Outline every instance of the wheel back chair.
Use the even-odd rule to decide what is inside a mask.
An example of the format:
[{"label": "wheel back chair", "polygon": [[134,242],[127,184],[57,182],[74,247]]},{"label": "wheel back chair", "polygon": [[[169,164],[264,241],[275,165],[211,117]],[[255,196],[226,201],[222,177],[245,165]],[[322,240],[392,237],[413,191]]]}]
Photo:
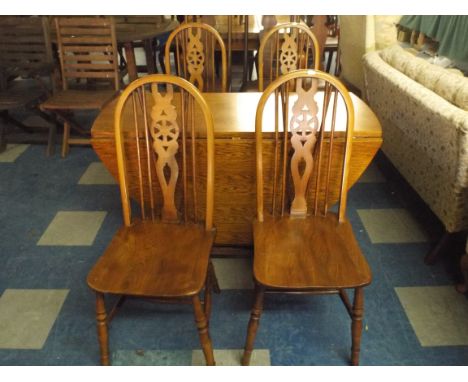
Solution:
[{"label": "wheel back chair", "polygon": [[[255,300],[249,323],[242,365],[249,364],[262,309],[265,292],[317,294],[338,293],[351,318],[352,346],[351,364],[358,365],[362,326],[364,297],[363,288],[371,282],[371,272],[354,236],[350,222],[346,219],[347,184],[354,123],[353,104],[348,92],[339,80],[323,72],[311,70],[297,70],[281,76],[268,86],[259,101],[256,118],[257,217],[253,224],[254,244],[254,259],[253,272],[255,284]],[[274,136],[274,160],[264,160],[263,146],[269,143],[262,138],[267,134]],[[267,102],[274,103],[275,115],[264,115],[264,108]],[[354,289],[354,303],[350,303],[345,289]],[[337,202],[337,213],[329,210]],[[319,84],[323,85],[323,90],[319,90]]]},{"label": "wheel back chair", "polygon": [[[62,156],[67,156],[69,149],[69,144],[89,144],[89,130],[82,127],[72,117],[72,112],[80,110],[100,110],[117,95],[120,87],[120,75],[118,67],[118,54],[115,30],[115,23],[113,17],[93,17],[56,17],[55,22],[62,79],[62,90],[58,92],[41,104],[41,109],[53,112],[63,121],[64,125]],[[85,138],[70,139],[70,127]]]},{"label": "wheel back chair", "polygon": [[[207,364],[214,365],[213,351],[208,331],[212,287],[218,288],[210,255],[215,235],[213,224],[214,142],[212,114],[204,99],[194,85],[178,76],[157,74],[143,77],[130,84],[118,99],[115,112],[115,131],[117,160],[123,212],[124,225],[116,234],[103,255],[88,274],[88,284],[96,293],[97,324],[102,364],[109,364],[108,335],[108,325],[118,308],[127,296],[151,299],[160,302],[174,302],[189,303],[193,305],[198,332]],[[108,316],[106,313],[104,299],[105,293],[122,296]],[[140,217],[132,217],[131,198],[139,202]],[[136,184],[130,184],[130,173],[138,174]],[[204,287],[204,302],[198,297]]]},{"label": "wheel back chair", "polygon": [[[55,67],[53,61],[48,18],[44,17],[7,16],[1,18],[0,31],[0,117],[5,124],[0,127],[0,152],[6,148],[6,128],[8,124],[18,127],[28,133],[44,129],[44,127],[36,126],[28,126],[10,113],[16,110],[26,109],[50,123],[47,151],[47,155],[53,154],[55,146],[55,138],[57,121],[39,109],[38,105],[48,97],[54,89],[53,73]],[[32,138],[26,135],[26,141]]]},{"label": "wheel back chair", "polygon": [[[171,74],[170,55],[172,50],[175,57],[175,69],[177,74],[193,83],[200,91],[205,92],[216,91],[223,92],[227,92],[227,62],[225,45],[219,33],[210,25],[204,23],[194,22],[184,22],[172,32],[167,41],[165,49],[165,68],[167,74]],[[215,59],[220,51],[221,59],[221,75],[217,76],[217,59]]]},{"label": "wheel back chair", "polygon": [[307,25],[303,23],[292,22],[279,24],[266,31],[261,40],[257,57],[258,63],[258,91],[263,92],[266,86],[280,76],[293,70],[304,69],[319,69],[320,65],[320,52],[318,42],[314,34]]}]

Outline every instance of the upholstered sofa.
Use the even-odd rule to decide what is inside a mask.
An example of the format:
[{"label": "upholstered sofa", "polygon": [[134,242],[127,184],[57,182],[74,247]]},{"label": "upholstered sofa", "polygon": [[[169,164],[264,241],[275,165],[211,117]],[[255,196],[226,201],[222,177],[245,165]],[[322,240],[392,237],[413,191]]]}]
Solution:
[{"label": "upholstered sofa", "polygon": [[369,104],[380,120],[383,131],[383,152],[402,175],[433,211],[444,225],[448,234],[468,230],[468,78],[461,73],[434,65],[410,53],[397,44],[380,51],[367,53],[363,58],[366,97]]}]

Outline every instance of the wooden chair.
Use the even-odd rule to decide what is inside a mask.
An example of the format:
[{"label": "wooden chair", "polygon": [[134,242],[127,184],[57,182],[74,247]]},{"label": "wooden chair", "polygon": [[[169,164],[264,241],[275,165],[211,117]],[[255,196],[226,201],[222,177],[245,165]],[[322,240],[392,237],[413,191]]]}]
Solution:
[{"label": "wooden chair", "polygon": [[[254,244],[254,260],[255,300],[250,319],[242,364],[248,366],[262,309],[265,292],[326,294],[335,293],[339,294],[352,320],[352,365],[358,365],[363,314],[363,288],[371,282],[370,270],[354,236],[350,222],[346,218],[347,183],[354,121],[354,114],[352,101],[345,87],[335,78],[323,72],[310,70],[297,70],[280,77],[267,87],[259,102],[256,115],[257,201],[257,217],[253,224]],[[267,134],[274,136],[274,159],[264,161],[263,138]],[[263,113],[266,102],[275,102],[275,117]],[[354,304],[350,304],[345,289],[354,289]],[[330,193],[333,184],[339,184],[337,195]],[[338,200],[337,212],[330,212],[330,208]],[[324,91],[318,91],[319,81],[324,83]]]},{"label": "wooden chair", "polygon": [[[174,43],[176,71],[178,75],[188,80],[196,86],[202,92],[216,91],[227,92],[227,67],[226,50],[224,42],[218,32],[211,26],[207,24],[195,22],[184,22],[172,32],[167,41],[165,51],[165,65],[166,73],[171,74],[170,53]],[[221,55],[221,73],[219,81],[216,75],[216,53],[218,50]]]},{"label": "wooden chair", "polygon": [[[202,347],[208,365],[214,365],[213,351],[208,331],[212,287],[217,285],[213,267],[210,261],[210,253],[215,235],[213,220],[214,145],[212,114],[200,92],[190,83],[184,79],[170,75],[155,74],[143,77],[130,84],[119,97],[115,113],[115,132],[118,169],[123,211],[124,225],[115,235],[105,252],[88,275],[88,284],[96,293],[97,327],[103,365],[109,364],[108,337],[108,325],[125,296],[155,299],[160,302],[183,302],[193,304],[195,318]],[[110,314],[105,314],[104,293],[123,296]],[[140,202],[141,217],[137,218],[132,217],[130,197]],[[129,172],[138,174],[138,184],[130,184]],[[201,161],[196,152],[206,152],[206,161]],[[199,294],[205,287],[204,300],[202,304]],[[202,117],[195,121],[194,115],[199,112]],[[133,157],[137,160],[126,160]]]},{"label": "wooden chair", "polygon": [[280,76],[293,70],[310,68],[319,69],[320,63],[320,52],[318,43],[315,36],[306,24],[293,22],[279,24],[268,30],[263,36],[261,40],[258,55],[258,91],[263,91],[265,86]]},{"label": "wooden chair", "polygon": [[[154,37],[153,39],[141,41],[132,41],[132,49],[141,48],[144,50],[146,61],[145,65],[136,65],[138,72],[149,74],[153,74],[158,72],[156,64],[157,53],[159,53],[161,46],[160,37]],[[125,16],[114,16],[117,29],[120,26],[131,31],[132,27],[143,27],[147,26],[151,28],[153,26],[162,24],[164,20],[164,16],[160,15],[145,16],[137,15],[130,15]],[[118,46],[120,58],[121,75],[126,75],[127,65],[122,44]]]},{"label": "wooden chair", "polygon": [[[120,78],[118,66],[118,54],[115,30],[115,23],[113,17],[57,17],[55,21],[56,25],[57,41],[62,75],[62,89],[42,104],[41,108],[55,113],[64,123],[64,129],[62,151],[62,156],[67,156],[69,149],[69,144],[89,144],[89,131],[82,127],[70,117],[70,112],[81,110],[99,110],[117,95],[120,85]],[[70,139],[70,127],[87,138],[76,139]]]},{"label": "wooden chair", "polygon": [[[53,154],[55,146],[56,121],[38,108],[39,104],[51,94],[54,88],[53,76],[54,68],[48,19],[43,17],[6,16],[1,18],[0,29],[0,118],[7,124],[11,124],[29,133],[45,128],[41,127],[27,126],[9,113],[12,110],[25,109],[39,116],[50,123],[47,150],[47,155]],[[0,151],[6,147],[6,125],[1,125],[0,130]]]}]

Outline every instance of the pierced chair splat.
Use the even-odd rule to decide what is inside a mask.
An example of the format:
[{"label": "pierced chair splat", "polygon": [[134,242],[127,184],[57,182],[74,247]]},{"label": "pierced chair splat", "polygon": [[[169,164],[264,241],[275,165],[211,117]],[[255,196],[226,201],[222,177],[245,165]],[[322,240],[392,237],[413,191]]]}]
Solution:
[{"label": "pierced chair splat", "polygon": [[[200,91],[205,92],[216,91],[223,92],[227,92],[227,61],[225,44],[220,35],[212,26],[204,23],[194,22],[185,22],[172,32],[166,43],[165,52],[165,65],[166,73],[171,74],[170,55],[174,51],[175,59],[175,70],[178,75],[188,80],[196,86]],[[217,65],[219,54],[221,59],[221,72],[219,76]]]},{"label": "pierced chair splat", "polygon": [[[297,70],[280,77],[268,86],[257,105],[256,120],[257,217],[253,224],[254,244],[254,259],[255,301],[249,324],[243,360],[244,366],[249,364],[255,337],[263,307],[264,292],[316,294],[339,294],[351,318],[352,346],[351,364],[358,365],[359,358],[363,313],[363,290],[371,281],[371,272],[355,238],[350,222],[346,219],[346,207],[351,148],[354,123],[354,112],[351,97],[339,80],[323,72],[311,70]],[[274,103],[274,116],[264,114],[266,103]],[[346,293],[347,288],[354,290],[354,303],[350,303]],[[264,157],[265,153],[272,151],[266,145],[273,145],[274,159]],[[274,140],[263,139],[265,135],[274,136]],[[331,202],[338,200],[336,211]]]},{"label": "pierced chair splat", "polygon": [[[202,348],[208,365],[214,365],[213,351],[208,331],[211,308],[211,291],[217,284],[210,255],[215,236],[215,229],[213,225],[214,157],[213,119],[209,108],[201,94],[191,83],[179,77],[168,75],[157,74],[143,77],[130,84],[124,91],[118,100],[115,112],[115,131],[117,158],[124,224],[114,237],[105,252],[88,275],[88,284],[97,294],[97,322],[102,364],[109,364],[108,325],[120,303],[107,315],[104,302],[104,294],[121,295],[121,302],[125,297],[146,298],[160,302],[178,302],[192,304]],[[132,215],[131,198],[139,204],[140,218]],[[199,160],[201,151],[206,152],[205,160]],[[129,174],[138,174],[134,182]],[[199,296],[204,288],[203,302]]]},{"label": "pierced chair splat", "polygon": [[320,52],[318,42],[314,34],[307,25],[303,23],[292,22],[290,23],[281,23],[266,31],[261,40],[258,55],[259,70],[258,75],[258,91],[263,91],[266,86],[280,76],[293,70],[304,69],[319,69],[320,63]]}]

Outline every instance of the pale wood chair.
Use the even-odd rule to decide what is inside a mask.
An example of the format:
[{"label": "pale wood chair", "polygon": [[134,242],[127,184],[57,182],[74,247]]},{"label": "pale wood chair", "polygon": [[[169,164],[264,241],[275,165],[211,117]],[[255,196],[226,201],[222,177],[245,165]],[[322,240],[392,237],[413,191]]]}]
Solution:
[{"label": "pale wood chair", "polygon": [[[364,287],[371,283],[371,272],[355,238],[351,225],[346,216],[349,164],[354,122],[353,104],[348,92],[339,80],[323,72],[311,70],[297,70],[280,77],[267,87],[258,104],[256,116],[257,217],[253,224],[254,244],[254,259],[253,272],[255,283],[255,300],[250,319],[242,364],[248,366],[250,359],[262,309],[265,292],[316,294],[339,294],[351,318],[352,346],[351,364],[358,365],[363,315]],[[267,134],[274,137],[274,159],[264,160],[263,146],[269,143],[262,139]],[[264,115],[264,108],[267,102],[274,103],[275,116]],[[354,289],[354,303],[350,304],[345,289]],[[337,212],[331,212],[330,207],[338,200]],[[335,189],[330,185],[338,185],[336,195],[329,190]],[[319,83],[324,83],[324,91],[318,91]]]},{"label": "pale wood chair", "polygon": [[[160,302],[174,302],[189,303],[193,305],[198,331],[207,365],[215,365],[208,329],[211,306],[211,291],[217,284],[210,258],[210,254],[215,235],[213,224],[214,140],[212,114],[200,92],[190,83],[184,79],[170,75],[155,74],[143,77],[130,84],[123,92],[118,101],[115,112],[115,134],[118,169],[123,211],[124,225],[116,234],[103,255],[88,274],[88,284],[96,293],[97,302],[96,308],[98,333],[102,365],[109,364],[108,335],[108,325],[125,296],[154,299]],[[104,302],[104,293],[123,296],[108,316]],[[132,217],[130,196],[140,203],[140,217]],[[206,161],[202,162],[196,153],[206,151]],[[131,183],[129,174],[138,174],[136,185]],[[205,287],[203,304],[199,295]],[[193,115],[202,115],[196,121]]]},{"label": "pale wood chair", "polygon": [[13,116],[10,112],[23,109],[30,111],[50,123],[47,150],[47,155],[52,155],[55,147],[56,121],[50,116],[42,112],[38,107],[39,103],[45,100],[54,91],[54,68],[48,19],[44,17],[6,16],[0,18],[0,118],[6,123],[0,127],[0,152],[6,145],[6,128],[8,124],[18,127],[28,133],[36,132],[44,129],[44,127],[34,126],[28,126]]},{"label": "pale wood chair", "polygon": [[320,51],[318,41],[314,34],[307,25],[301,22],[280,23],[265,32],[261,39],[258,55],[258,91],[263,91],[266,86],[280,76],[293,70],[304,69],[319,69],[320,65]]},{"label": "pale wood chair", "polygon": [[[120,75],[118,67],[118,54],[115,30],[115,20],[111,17],[57,17],[55,20],[62,79],[62,90],[58,92],[41,104],[41,109],[50,111],[56,114],[64,123],[64,128],[62,150],[62,156],[67,156],[70,144],[89,144],[90,131],[82,127],[71,117],[72,112],[80,110],[100,110],[117,95],[120,87]],[[86,138],[70,138],[70,127]]]},{"label": "pale wood chair", "polygon": [[[205,92],[216,91],[223,92],[227,92],[227,62],[225,45],[219,33],[210,25],[204,23],[194,22],[184,22],[171,33],[166,43],[165,52],[165,68],[167,74],[171,74],[171,67],[170,63],[171,51],[174,52],[176,69],[177,74],[193,83],[200,91]],[[216,53],[220,51],[221,59],[221,73],[217,77],[217,66]]]}]

